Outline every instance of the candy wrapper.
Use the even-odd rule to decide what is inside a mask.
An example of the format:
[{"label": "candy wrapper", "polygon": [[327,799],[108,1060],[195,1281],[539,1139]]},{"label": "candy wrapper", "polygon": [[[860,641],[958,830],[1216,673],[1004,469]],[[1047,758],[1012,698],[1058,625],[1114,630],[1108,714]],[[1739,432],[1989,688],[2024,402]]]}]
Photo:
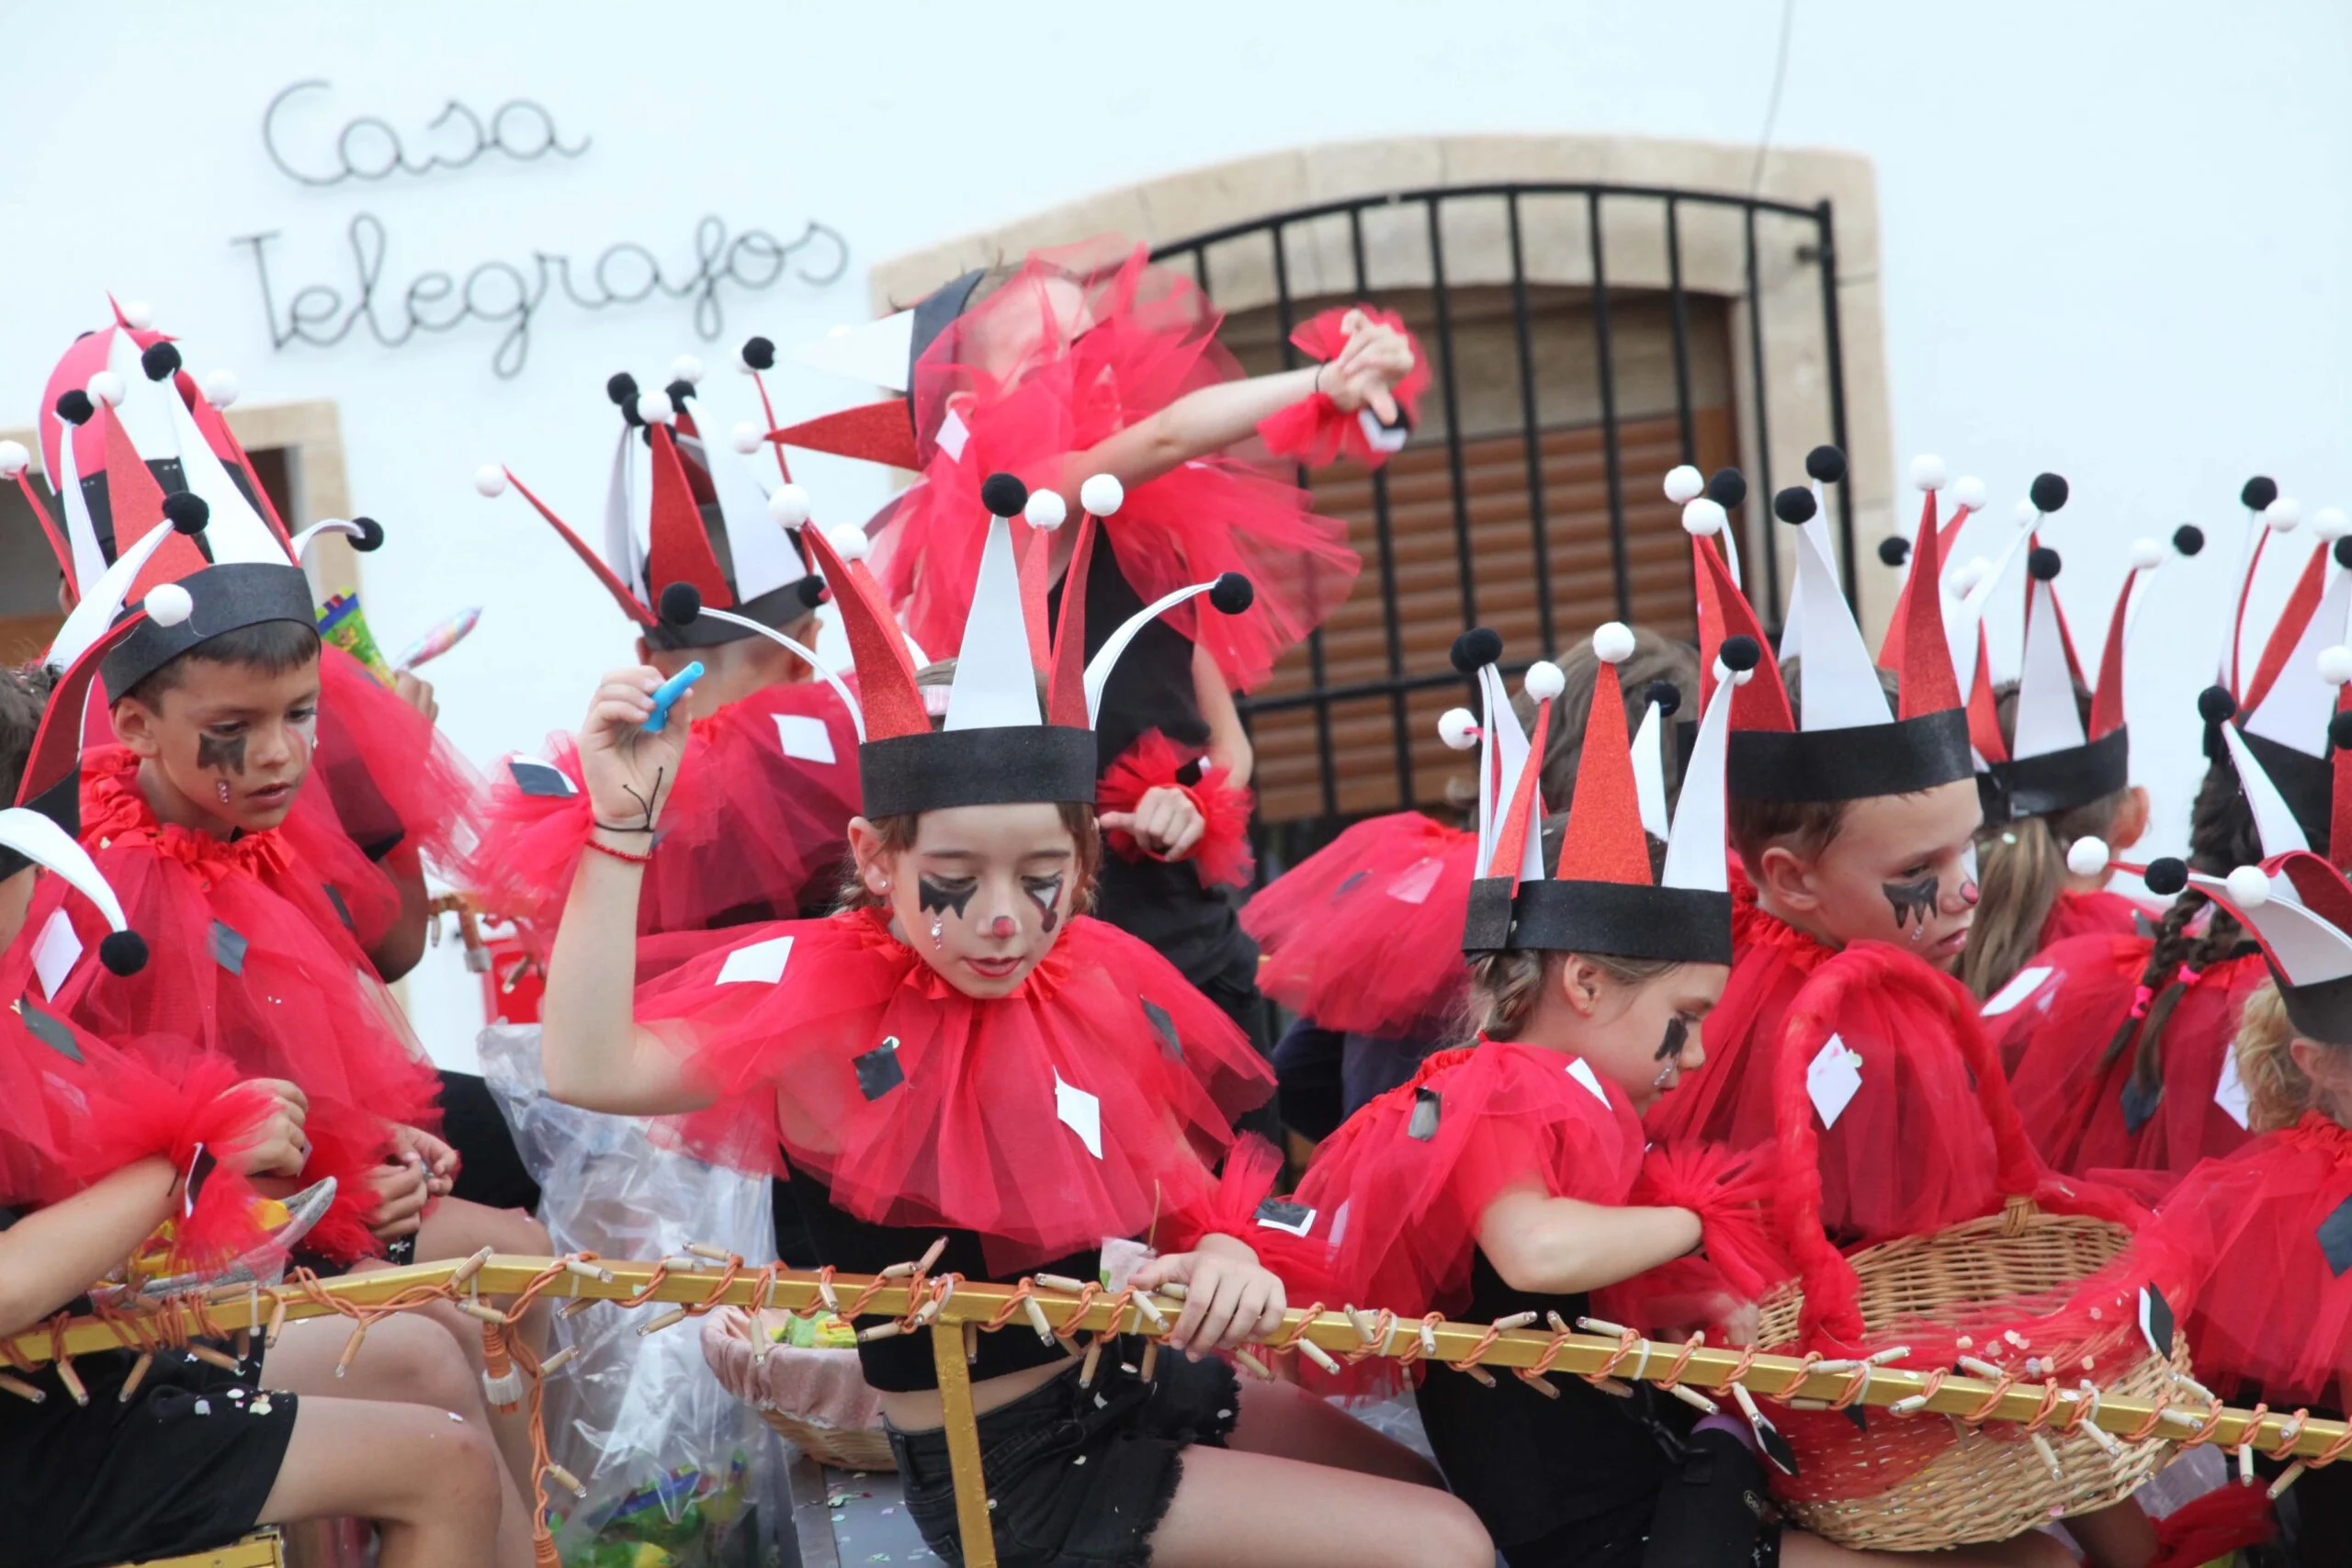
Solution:
[{"label": "candy wrapper", "polygon": [[392,683],[392,671],[374,639],[360,605],[356,589],[331,595],[318,610],[318,630],[322,640],[349,653],[387,686]]}]

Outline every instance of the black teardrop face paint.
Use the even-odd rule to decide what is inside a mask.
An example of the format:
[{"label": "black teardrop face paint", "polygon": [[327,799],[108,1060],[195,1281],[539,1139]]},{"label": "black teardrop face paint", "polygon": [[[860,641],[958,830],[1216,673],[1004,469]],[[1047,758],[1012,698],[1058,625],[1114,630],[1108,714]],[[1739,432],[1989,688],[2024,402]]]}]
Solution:
[{"label": "black teardrop face paint", "polygon": [[925,912],[952,911],[961,918],[977,889],[977,884],[953,891],[927,876],[921,876],[918,883],[920,908]]},{"label": "black teardrop face paint", "polygon": [[208,734],[198,735],[198,766],[206,770],[233,773],[242,777],[246,770],[247,737],[243,733],[225,740]]},{"label": "black teardrop face paint", "polygon": [[1029,895],[1041,909],[1042,931],[1049,935],[1057,930],[1061,917],[1058,905],[1065,883],[1064,876],[1057,874],[1050,878],[1042,879],[1026,886]]},{"label": "black teardrop face paint", "polygon": [[1660,1046],[1655,1052],[1654,1060],[1666,1061],[1678,1057],[1686,1047],[1688,1037],[1688,1026],[1684,1019],[1678,1015],[1668,1021]]},{"label": "black teardrop face paint", "polygon": [[1882,883],[1882,893],[1890,904],[1897,929],[1901,930],[1915,918],[1923,930],[1936,911],[1940,880],[1933,875],[1913,881]]}]

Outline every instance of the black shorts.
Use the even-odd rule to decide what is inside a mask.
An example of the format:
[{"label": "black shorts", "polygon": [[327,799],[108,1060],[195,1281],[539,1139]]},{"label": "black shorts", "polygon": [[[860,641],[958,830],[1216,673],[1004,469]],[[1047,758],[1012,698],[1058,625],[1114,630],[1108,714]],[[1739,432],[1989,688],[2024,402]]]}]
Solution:
[{"label": "black shorts", "polygon": [[[1239,1393],[1233,1369],[1222,1362],[1163,1351],[1148,1383],[1133,1370],[1142,1342],[1132,1339],[1106,1347],[1093,1388],[1080,1389],[1077,1364],[1036,1390],[978,1418],[978,1426],[995,1547],[1001,1568],[1139,1568],[1150,1560],[1149,1540],[1178,1488],[1183,1450],[1195,1443],[1222,1447],[1237,1416]],[[907,1509],[933,1551],[952,1566],[963,1562],[945,1436],[942,1431],[893,1432],[889,1438],[903,1480]]]},{"label": "black shorts", "polygon": [[1633,1495],[1533,1540],[1502,1546],[1499,1551],[1509,1568],[1779,1568],[1781,1532],[1766,1499],[1766,1481],[1760,1463],[1738,1438],[1718,1430],[1694,1433],[1656,1494]]},{"label": "black shorts", "polygon": [[6,1517],[6,1546],[0,1558],[15,1568],[93,1568],[156,1557],[186,1554],[232,1543],[254,1529],[282,1467],[299,1404],[295,1394],[261,1392],[257,1357],[238,1375],[176,1351],[160,1352],[129,1405],[118,1399],[132,1360],[124,1351],[76,1359],[91,1404],[76,1406],[51,1370],[44,1367],[37,1383],[49,1396],[39,1406],[0,1394],[0,1517]]}]

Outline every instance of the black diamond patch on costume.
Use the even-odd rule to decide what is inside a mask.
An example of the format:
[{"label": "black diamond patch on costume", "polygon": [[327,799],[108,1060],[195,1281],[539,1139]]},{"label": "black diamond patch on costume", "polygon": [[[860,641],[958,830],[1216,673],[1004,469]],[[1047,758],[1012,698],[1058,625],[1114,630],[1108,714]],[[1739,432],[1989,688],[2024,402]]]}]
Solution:
[{"label": "black diamond patch on costume", "polygon": [[2159,1357],[2167,1358],[2171,1355],[2176,1337],[2176,1322],[2173,1311],[2159,1289],[2152,1284],[2143,1288],[2139,1293],[2139,1311],[2140,1324],[2150,1346]]},{"label": "black diamond patch on costume", "polygon": [[1867,1433],[1870,1429],[1868,1418],[1867,1406],[1858,1403],[1846,1407],[1842,1414],[1862,1432]]},{"label": "black diamond patch on costume", "polygon": [[1786,1475],[1794,1476],[1800,1473],[1799,1461],[1794,1450],[1784,1436],[1770,1421],[1759,1418],[1755,1425],[1756,1432],[1767,1459]]},{"label": "black diamond patch on costume", "polygon": [[2135,1134],[2153,1118],[2160,1105],[2162,1098],[2162,1082],[2151,1089],[2143,1086],[2135,1081],[2127,1081],[2119,1097],[2129,1132]]},{"label": "black diamond patch on costume", "polygon": [[1418,1141],[1428,1142],[1434,1138],[1439,1127],[1442,1111],[1442,1097],[1439,1092],[1426,1088],[1416,1089],[1414,1106],[1408,1128],[1408,1136]]},{"label": "black diamond patch on costume", "polygon": [[1364,881],[1368,874],[1366,871],[1360,869],[1351,874],[1333,891],[1331,897],[1335,901],[1351,892]]},{"label": "black diamond patch on costume", "polygon": [[2333,1273],[2340,1277],[2352,1268],[2352,1198],[2346,1198],[2317,1229],[2316,1237]]},{"label": "black diamond patch on costume", "polygon": [[216,919],[210,928],[211,949],[217,962],[232,975],[242,976],[249,943],[246,938],[223,922]]},{"label": "black diamond patch on costume", "polygon": [[1167,1055],[1178,1061],[1183,1060],[1182,1044],[1170,1014],[1152,1001],[1147,998],[1141,1001],[1141,1008],[1148,1021],[1161,1038]]},{"label": "black diamond patch on costume", "polygon": [[322,885],[326,897],[341,922],[347,930],[356,933],[356,923],[344,898],[339,890],[332,882]]},{"label": "black diamond patch on costume", "polygon": [[861,1091],[868,1101],[876,1100],[905,1082],[905,1075],[898,1058],[899,1041],[894,1036],[886,1038],[881,1044],[854,1058],[853,1063]]},{"label": "black diamond patch on costume", "polygon": [[508,759],[508,770],[514,782],[525,795],[553,798],[567,798],[578,794],[577,788],[562,771],[544,761],[520,757]]},{"label": "black diamond patch on costume", "polygon": [[62,1021],[43,1011],[28,998],[20,1000],[18,1010],[27,1031],[42,1043],[77,1064],[85,1061],[85,1056],[75,1043],[72,1030]]},{"label": "black diamond patch on costume", "polygon": [[1258,1225],[1284,1232],[1303,1238],[1312,1226],[1316,1212],[1314,1208],[1287,1199],[1269,1197],[1259,1205],[1253,1217]]}]

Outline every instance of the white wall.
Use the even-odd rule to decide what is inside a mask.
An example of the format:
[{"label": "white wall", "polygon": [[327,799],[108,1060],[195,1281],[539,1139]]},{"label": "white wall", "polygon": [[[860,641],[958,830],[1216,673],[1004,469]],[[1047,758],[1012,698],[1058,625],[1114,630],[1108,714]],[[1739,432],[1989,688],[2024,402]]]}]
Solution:
[{"label": "white wall", "polygon": [[[341,407],[355,506],[387,522],[393,542],[367,569],[370,619],[395,644],[465,603],[485,609],[474,640],[439,667],[445,726],[481,759],[571,722],[595,673],[626,648],[618,615],[518,502],[482,502],[467,483],[477,463],[501,458],[583,525],[594,523],[614,423],[601,383],[625,366],[650,381],[689,348],[721,367],[752,330],[788,344],[863,313],[863,267],[873,259],[1138,176],[1309,141],[1407,131],[1566,130],[1753,141],[1762,125],[1781,17],[1767,0],[1629,6],[1597,0],[1323,6],[746,5],[167,4],[126,0],[107,6],[13,8],[0,126],[0,427],[31,423],[46,371],[74,332],[102,321],[105,289],[149,300],[198,368],[234,367],[254,401],[331,396]],[[2173,0],[1934,8],[1874,0],[1799,0],[1777,141],[1863,150],[1879,165],[1892,388],[1902,451],[1931,448],[1989,481],[2000,513],[2039,468],[2065,472],[2077,497],[2055,542],[2075,551],[2064,582],[2095,622],[2121,570],[2121,541],[2196,518],[2216,536],[2201,563],[2164,575],[2136,662],[2141,769],[2177,817],[2198,766],[2185,705],[2212,657],[2243,476],[2262,468],[2311,506],[2348,496],[2346,253],[2352,132],[2336,104],[2352,61],[2352,12],[2324,0],[2212,7]],[[336,348],[273,350],[243,234],[271,228],[277,303],[312,281],[354,292],[344,228],[361,210],[381,217],[391,240],[381,290],[394,300],[418,273],[639,241],[678,267],[703,213],[788,237],[813,216],[848,238],[853,266],[831,287],[727,292],[720,340],[696,344],[684,305],[542,309],[525,373],[502,381],[488,367],[498,329],[477,324],[389,351],[358,333]],[[285,143],[313,158],[348,118],[377,113],[413,137],[453,96],[487,114],[516,96],[544,103],[586,155],[311,190],[287,180],[263,155],[260,115],[277,88],[313,75],[334,83],[284,121]],[[451,1055],[469,1055],[473,985],[444,950],[411,987],[421,1028]],[[873,477],[809,461],[822,516],[860,517],[883,493]],[[840,406],[858,389],[790,372],[775,379],[788,415]]]}]

